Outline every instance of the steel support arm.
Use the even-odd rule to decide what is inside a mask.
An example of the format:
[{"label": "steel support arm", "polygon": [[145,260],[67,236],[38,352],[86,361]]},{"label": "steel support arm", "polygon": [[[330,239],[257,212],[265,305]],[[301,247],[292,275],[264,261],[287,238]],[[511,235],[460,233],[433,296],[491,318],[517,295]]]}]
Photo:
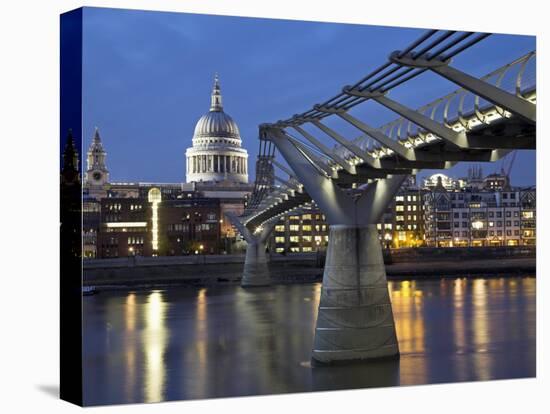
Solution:
[{"label": "steel support arm", "polygon": [[335,131],[316,120],[310,122],[340,144],[351,152],[356,156],[360,158],[366,163],[372,166],[375,166],[375,161],[373,157],[366,151],[362,149],[358,146],[352,142],[346,139]]},{"label": "steel support arm", "polygon": [[351,174],[355,174],[355,167],[349,163],[349,162],[338,155],[332,150],[330,149],[298,125],[294,125],[293,128],[305,138],[315,146],[325,155],[333,160],[337,164],[346,171]]},{"label": "steel support arm", "polygon": [[337,172],[315,155],[303,144],[299,141],[290,137],[288,138],[292,143],[304,157],[306,159],[317,169],[324,172],[328,177],[337,177]]},{"label": "steel support arm", "polygon": [[449,66],[450,60],[444,61],[436,59],[430,60],[423,58],[414,58],[410,55],[399,57],[400,52],[393,52],[390,56],[390,61],[401,65],[410,67],[427,68],[434,72],[480,97],[519,116],[529,122],[535,124],[536,122],[536,105],[532,103],[495,86],[485,81],[472,76],[454,68]]},{"label": "steel support arm", "polygon": [[225,212],[226,217],[228,218],[232,225],[236,227],[243,237],[247,242],[248,243],[252,243],[253,241],[253,234],[240,219],[241,218],[237,217],[235,213],[231,212]]},{"label": "steel support arm", "polygon": [[329,223],[353,223],[354,219],[354,213],[350,197],[342,191],[332,179],[320,173],[281,129],[271,128],[265,132],[274,143],[279,151],[293,170],[309,195],[323,211],[328,219]]},{"label": "steel support arm", "polygon": [[280,163],[274,158],[271,161],[273,165],[274,165],[287,174],[289,177],[294,178],[295,174],[289,169],[285,166]]},{"label": "steel support arm", "polygon": [[394,175],[384,179],[380,179],[373,182],[368,185],[364,193],[358,201],[358,209],[364,213],[363,221],[367,224],[372,224],[377,223],[387,207],[407,177],[407,175]]}]

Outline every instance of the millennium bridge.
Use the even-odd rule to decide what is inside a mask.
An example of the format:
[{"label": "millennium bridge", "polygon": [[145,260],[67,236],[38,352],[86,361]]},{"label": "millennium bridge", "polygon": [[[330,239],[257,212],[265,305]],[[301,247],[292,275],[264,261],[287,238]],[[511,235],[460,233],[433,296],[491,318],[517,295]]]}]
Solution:
[{"label": "millennium bridge", "polygon": [[[285,120],[261,124],[259,128],[260,145],[254,191],[243,214],[227,216],[248,243],[242,281],[242,287],[266,286],[270,284],[266,243],[275,223],[282,217],[314,202],[324,214],[329,224],[329,240],[312,353],[312,360],[324,363],[382,358],[399,356],[399,348],[388,290],[381,245],[375,225],[407,176],[423,169],[447,169],[459,162],[495,162],[515,150],[535,150],[536,143],[536,55],[533,51],[480,78],[453,67],[453,58],[489,37],[487,33],[430,30],[404,49],[389,54],[387,61],[351,85],[343,87],[337,95]],[[455,84],[459,89],[416,110],[392,99],[391,92],[396,87],[407,88],[411,80],[428,71]],[[396,114],[396,119],[384,125],[370,125],[350,113],[351,109],[371,100]],[[357,137],[352,138],[326,125],[335,116],[354,128]],[[271,184],[274,172],[277,185]]]}]

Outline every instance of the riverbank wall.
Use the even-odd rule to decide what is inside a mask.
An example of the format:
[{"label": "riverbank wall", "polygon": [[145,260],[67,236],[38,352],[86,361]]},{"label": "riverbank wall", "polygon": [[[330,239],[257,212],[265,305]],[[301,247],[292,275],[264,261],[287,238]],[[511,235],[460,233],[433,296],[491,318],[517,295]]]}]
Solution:
[{"label": "riverbank wall", "polygon": [[[144,286],[177,284],[190,285],[205,285],[221,283],[236,283],[240,281],[244,263],[244,255],[198,255],[194,256],[154,257],[138,257],[84,260],[83,284],[87,286]],[[535,249],[531,248],[519,247],[515,248],[496,248],[398,249],[384,252],[388,278],[427,277],[439,277],[463,275],[511,275],[526,274],[534,276],[536,271]],[[301,253],[303,254],[272,255],[269,264],[270,274],[274,283],[301,283],[322,280],[324,254]]]}]

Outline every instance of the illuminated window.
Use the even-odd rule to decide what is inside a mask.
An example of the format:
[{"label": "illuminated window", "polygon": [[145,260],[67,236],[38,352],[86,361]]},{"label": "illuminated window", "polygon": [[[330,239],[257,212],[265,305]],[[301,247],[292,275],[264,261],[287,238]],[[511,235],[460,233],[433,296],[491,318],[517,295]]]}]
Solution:
[{"label": "illuminated window", "polygon": [[396,211],[400,212],[404,211],[404,206],[402,205],[397,205],[395,209]]},{"label": "illuminated window", "polygon": [[312,236],[302,236],[302,240],[305,242],[311,242],[312,240]]},{"label": "illuminated window", "polygon": [[284,232],[285,229],[284,225],[276,225],[275,227],[275,231],[278,232]]},{"label": "illuminated window", "polygon": [[478,230],[482,229],[483,227],[483,222],[481,221],[476,221],[472,222],[472,228]]},{"label": "illuminated window", "polygon": [[523,211],[522,213],[522,217],[525,219],[533,219],[534,217],[534,212],[532,211]]},{"label": "illuminated window", "polygon": [[285,242],[285,238],[283,237],[275,237],[275,242],[278,243],[283,243]]},{"label": "illuminated window", "polygon": [[302,230],[305,231],[311,231],[312,229],[311,225],[302,225]]},{"label": "illuminated window", "polygon": [[295,243],[299,242],[299,237],[297,236],[290,236],[290,242],[297,242]]},{"label": "illuminated window", "polygon": [[299,225],[297,224],[291,224],[289,227],[290,231],[299,231]]}]

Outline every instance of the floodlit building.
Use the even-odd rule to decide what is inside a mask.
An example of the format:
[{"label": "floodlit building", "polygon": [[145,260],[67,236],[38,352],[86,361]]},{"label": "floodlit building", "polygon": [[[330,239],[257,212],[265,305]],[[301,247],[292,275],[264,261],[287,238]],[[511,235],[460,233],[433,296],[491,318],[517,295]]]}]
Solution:
[{"label": "floodlit building", "polygon": [[218,76],[216,75],[212,92],[210,110],[200,118],[196,125],[192,141],[192,146],[186,150],[186,183],[197,182],[215,182],[248,183],[248,155],[247,150],[241,147],[242,142],[237,124],[223,109],[222,96]]},{"label": "floodlit building", "polygon": [[152,187],[148,191],[146,196],[135,198],[105,198],[101,200],[101,216],[97,240],[98,250],[97,258],[137,256],[167,256],[197,254],[221,254],[226,246],[222,236],[222,219],[219,199],[205,198],[193,193],[191,197],[171,197],[164,199],[160,188]]},{"label": "floodlit building", "polygon": [[459,247],[502,246],[535,245],[536,193],[534,188],[522,189],[494,190],[477,190],[473,189],[458,191],[448,191],[441,188],[437,188],[424,194],[425,211],[426,245],[436,247]]},{"label": "floodlit building", "polygon": [[87,153],[87,168],[84,177],[84,192],[88,195],[98,199],[105,197],[109,186],[109,171],[106,165],[106,158],[107,154],[103,146],[101,138],[99,133],[99,129],[96,127],[92,141]]}]

